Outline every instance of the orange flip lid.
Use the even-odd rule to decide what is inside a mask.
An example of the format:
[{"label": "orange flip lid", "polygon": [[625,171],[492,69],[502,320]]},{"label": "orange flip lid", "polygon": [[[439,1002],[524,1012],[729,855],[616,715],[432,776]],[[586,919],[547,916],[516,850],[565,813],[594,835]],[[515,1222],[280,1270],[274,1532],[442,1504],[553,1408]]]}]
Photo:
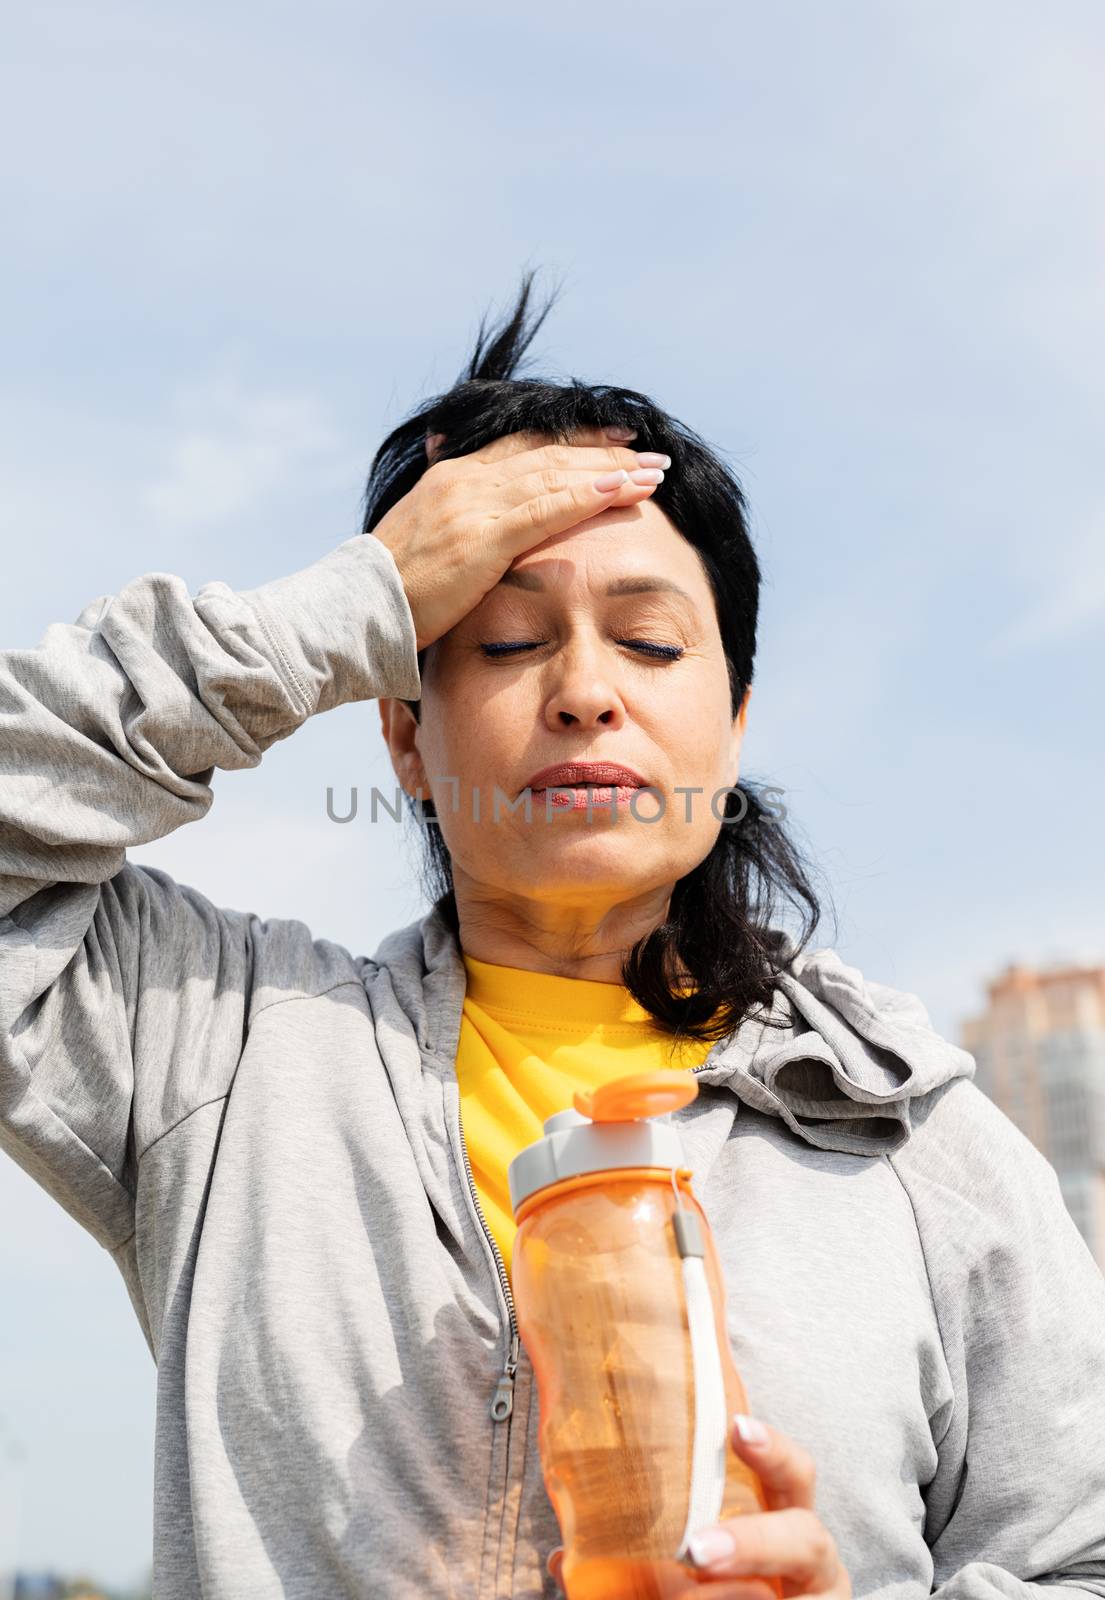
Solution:
[{"label": "orange flip lid", "polygon": [[699,1091],[694,1077],[686,1071],[660,1069],[628,1075],[609,1082],[590,1092],[576,1091],[573,1100],[575,1110],[595,1123],[631,1121],[674,1111],[691,1102]]}]

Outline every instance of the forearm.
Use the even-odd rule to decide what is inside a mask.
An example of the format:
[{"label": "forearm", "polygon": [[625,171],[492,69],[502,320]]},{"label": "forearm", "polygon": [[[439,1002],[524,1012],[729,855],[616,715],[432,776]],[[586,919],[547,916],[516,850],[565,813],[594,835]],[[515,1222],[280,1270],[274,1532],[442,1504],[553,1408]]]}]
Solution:
[{"label": "forearm", "polygon": [[0,655],[0,915],[50,883],[102,883],[122,867],[127,848],[162,836],[210,809],[212,771],[255,766],[269,745],[293,733],[309,716],[344,703],[389,694],[415,699],[420,692],[413,621],[392,555],[377,539],[359,535],[302,571],[249,591],[235,592],[222,583],[206,584],[193,599],[180,578],[153,573],[87,608],[75,624],[51,626],[37,649]]}]

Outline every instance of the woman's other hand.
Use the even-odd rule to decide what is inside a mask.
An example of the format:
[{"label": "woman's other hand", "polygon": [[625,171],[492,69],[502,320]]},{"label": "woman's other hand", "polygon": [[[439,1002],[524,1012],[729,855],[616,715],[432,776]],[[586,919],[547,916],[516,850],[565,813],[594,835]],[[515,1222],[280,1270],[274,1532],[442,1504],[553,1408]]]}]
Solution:
[{"label": "woman's other hand", "polygon": [[[756,1419],[742,1417],[735,1421],[731,1441],[736,1452],[760,1477],[768,1508],[764,1513],[749,1513],[698,1532],[692,1540],[692,1556],[700,1576],[690,1581],[683,1600],[709,1596],[709,1600],[776,1600],[776,1590],[761,1579],[778,1578],[785,1600],[807,1596],[825,1600],[851,1600],[852,1586],[833,1539],[815,1513],[815,1466],[808,1453],[782,1432]],[[558,1548],[548,1558],[548,1571],[560,1585],[563,1550]],[[763,1442],[742,1435],[741,1423],[755,1435],[758,1430]]]},{"label": "woman's other hand", "polygon": [[[834,1540],[815,1512],[815,1466],[808,1452],[770,1424],[744,1416],[735,1419],[731,1441],[737,1454],[757,1473],[763,1486],[768,1509],[762,1513],[749,1513],[695,1533],[690,1545],[695,1567],[712,1579],[724,1580],[716,1589],[711,1581],[706,1592],[720,1600],[772,1600],[774,1591],[765,1582],[745,1581],[747,1576],[780,1579],[783,1597],[816,1596],[823,1600],[851,1600],[852,1588]],[[691,1593],[700,1593],[701,1583]]]},{"label": "woman's other hand", "polygon": [[480,451],[432,463],[415,486],[381,520],[372,532],[391,552],[402,579],[415,624],[417,648],[423,650],[460,621],[493,588],[516,557],[555,534],[563,532],[613,506],[632,505],[651,496],[670,462],[667,456],[638,452],[612,441],[609,433],[581,432],[569,445],[540,444],[534,435],[515,434],[497,440]]}]

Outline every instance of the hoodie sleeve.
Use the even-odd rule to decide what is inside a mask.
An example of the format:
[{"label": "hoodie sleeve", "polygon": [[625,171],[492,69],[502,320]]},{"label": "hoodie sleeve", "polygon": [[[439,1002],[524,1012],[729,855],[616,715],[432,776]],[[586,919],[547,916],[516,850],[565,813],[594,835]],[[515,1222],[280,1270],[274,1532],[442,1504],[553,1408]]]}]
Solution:
[{"label": "hoodie sleeve", "polygon": [[414,624],[398,570],[389,549],[373,536],[356,536],[301,572],[243,593],[213,582],[191,597],[179,578],[154,573],[87,607],[74,624],[52,626],[36,649],[0,654],[0,1145],[109,1249],[116,1250],[133,1232],[134,1168],[144,1140],[132,1117],[138,1080],[157,1087],[144,1097],[165,1127],[224,1090],[242,1042],[257,921],[244,914],[222,911],[164,874],[129,865],[125,853],[208,813],[214,769],[253,768],[270,745],[294,732],[309,716],[353,700],[420,696]]},{"label": "hoodie sleeve", "polygon": [[936,1091],[926,1112],[916,1108],[914,1136],[889,1158],[913,1201],[954,1397],[931,1419],[939,1466],[925,1493],[925,1535],[934,1563],[933,1594],[941,1600],[1042,1600],[1057,1590],[1105,1597],[1105,1279],[1064,1204],[1054,1168],[997,1106],[971,1081],[962,1078]]}]

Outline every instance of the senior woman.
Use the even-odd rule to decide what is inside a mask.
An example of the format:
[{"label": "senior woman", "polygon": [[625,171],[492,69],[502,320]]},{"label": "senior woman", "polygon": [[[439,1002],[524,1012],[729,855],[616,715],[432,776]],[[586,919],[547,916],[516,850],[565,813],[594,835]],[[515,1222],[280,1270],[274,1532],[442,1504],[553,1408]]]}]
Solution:
[{"label": "senior woman", "polygon": [[[727,1275],[729,1339],[762,1427],[734,1426],[732,1442],[766,1482],[768,1511],[701,1534],[687,1593],[759,1597],[741,1575],[778,1575],[785,1595],[1040,1599],[1052,1588],[1105,1596],[1105,1283],[1063,1205],[1053,1169],[972,1082],[972,1059],[934,1033],[922,1003],[809,946],[818,904],[778,812],[738,776],[753,668],[759,576],[738,484],[703,442],[637,393],[516,377],[535,325],[525,285],[512,317],[480,341],[466,378],[391,435],[372,466],[364,532],[301,572],[245,592],[146,576],[2,662],[4,734],[0,767],[0,1133],[6,1150],[113,1254],[158,1367],[154,1549],[157,1600],[454,1596],[464,1600],[536,1600],[557,1593],[557,1529],[539,1469],[535,1383],[512,1309],[506,1164],[575,1090],[646,1065],[694,1069],[700,1094],[676,1117]],[[433,907],[365,958],[287,922],[224,909],[125,852],[207,813],[214,771],[251,766],[316,712],[375,697],[397,776],[425,830]],[[799,915],[795,937],[776,926],[787,906]]]}]

